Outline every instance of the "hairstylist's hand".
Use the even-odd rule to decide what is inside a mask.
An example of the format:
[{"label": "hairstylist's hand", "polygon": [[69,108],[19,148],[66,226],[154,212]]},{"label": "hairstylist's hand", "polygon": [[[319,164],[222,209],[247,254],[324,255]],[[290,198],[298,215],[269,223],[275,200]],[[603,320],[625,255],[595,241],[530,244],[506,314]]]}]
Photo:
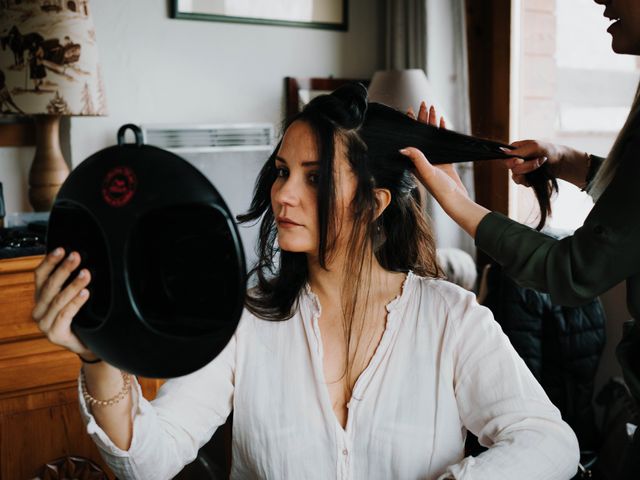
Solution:
[{"label": "hairstylist's hand", "polygon": [[[446,123],[442,115],[438,123],[438,116],[434,106],[427,108],[426,103],[423,101],[420,105],[419,112],[417,118],[419,122],[428,124],[432,126],[438,126],[441,128],[446,129]],[[451,178],[462,191],[468,196],[468,193],[459,176],[453,164],[442,164],[438,165],[432,165],[432,167],[442,172]],[[416,119],[414,112],[410,108],[407,113],[410,117]],[[425,186],[428,190],[430,188],[426,185]],[[424,185],[424,181],[421,181]]]},{"label": "hairstylist's hand", "polygon": [[52,343],[63,347],[89,360],[97,358],[78,338],[70,328],[72,320],[89,296],[89,292],[86,288],[90,281],[90,272],[85,269],[81,270],[66,287],[62,288],[66,281],[80,265],[80,255],[76,252],[71,252],[65,259],[65,251],[61,248],[57,248],[46,256],[35,271],[35,306],[32,312],[32,317],[38,327]]},{"label": "hairstylist's hand", "polygon": [[[490,211],[471,200],[454,167],[450,164],[439,165],[435,166],[430,163],[421,151],[413,147],[406,147],[399,152],[407,156],[414,164],[416,171],[416,176],[438,202],[449,216],[474,238],[479,223]],[[426,104],[421,104],[418,120],[435,126],[437,115],[432,106],[427,114]],[[444,122],[441,118],[440,125],[444,129]]]},{"label": "hairstylist's hand", "polygon": [[514,158],[503,160],[504,165],[511,170],[513,179],[519,185],[530,186],[524,175],[536,170],[546,163],[549,171],[553,176],[570,182],[582,187],[586,177],[588,166],[588,158],[586,153],[565,146],[534,140],[524,140],[511,143],[515,149],[507,151],[508,154],[513,154]]}]

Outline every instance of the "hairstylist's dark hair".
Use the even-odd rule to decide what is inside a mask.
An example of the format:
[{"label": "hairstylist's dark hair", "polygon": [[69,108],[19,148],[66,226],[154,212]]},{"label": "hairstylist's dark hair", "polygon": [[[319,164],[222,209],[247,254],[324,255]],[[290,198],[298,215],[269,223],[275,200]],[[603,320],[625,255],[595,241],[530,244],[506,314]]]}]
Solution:
[{"label": "hairstylist's dark hair", "polygon": [[[410,270],[421,276],[436,277],[442,275],[436,261],[434,240],[421,206],[420,195],[410,160],[397,152],[401,148],[417,143],[417,135],[406,133],[406,126],[425,126],[387,107],[380,109],[367,102],[367,91],[361,84],[349,84],[330,94],[316,97],[297,115],[288,122],[285,129],[297,121],[305,122],[316,137],[319,165],[318,195],[319,261],[323,268],[327,267],[338,230],[334,208],[336,197],[334,174],[335,146],[337,141],[343,142],[350,166],[357,178],[357,187],[350,211],[354,224],[349,243],[350,285],[357,287],[368,268],[366,261],[367,252],[374,254],[382,267],[389,271],[406,272]],[[293,315],[296,298],[307,281],[307,260],[305,254],[282,251],[276,246],[277,231],[271,206],[270,191],[276,177],[275,156],[281,145],[279,143],[258,175],[250,210],[237,218],[242,223],[261,219],[258,249],[259,260],[249,274],[256,277],[258,288],[248,292],[247,308],[259,317],[274,320],[285,320]],[[374,188],[387,188],[391,193],[391,202],[379,218],[375,219],[376,203]],[[390,114],[394,117],[391,121],[397,127],[392,130],[375,128],[388,120],[376,117]],[[355,299],[346,309],[355,309]],[[357,288],[353,293],[356,298],[360,293]]]},{"label": "hairstylist's dark hair", "polygon": [[529,173],[525,174],[525,178],[533,190],[539,205],[540,211],[540,218],[535,228],[540,231],[545,225],[547,217],[551,215],[552,211],[551,203],[551,199],[554,192],[558,192],[558,183],[556,178],[550,174],[546,163],[539,168]]}]

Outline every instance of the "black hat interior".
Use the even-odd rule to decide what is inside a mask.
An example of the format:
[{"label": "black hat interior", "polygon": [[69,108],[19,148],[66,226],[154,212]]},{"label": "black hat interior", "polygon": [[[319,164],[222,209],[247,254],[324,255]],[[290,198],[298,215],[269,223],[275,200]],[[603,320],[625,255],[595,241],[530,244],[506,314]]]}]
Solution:
[{"label": "black hat interior", "polygon": [[[219,354],[233,335],[243,310],[246,285],[245,259],[239,234],[231,212],[213,185],[191,164],[170,152],[142,143],[141,130],[136,126],[125,124],[118,133],[118,145],[97,152],[75,168],[60,189],[51,212],[47,235],[47,251],[62,246],[67,252],[78,251],[83,259],[80,268],[88,268],[92,277],[89,298],[73,320],[72,330],[96,355],[120,369],[145,377],[166,378],[188,374],[204,366]],[[126,129],[134,130],[136,144],[123,143]]]}]

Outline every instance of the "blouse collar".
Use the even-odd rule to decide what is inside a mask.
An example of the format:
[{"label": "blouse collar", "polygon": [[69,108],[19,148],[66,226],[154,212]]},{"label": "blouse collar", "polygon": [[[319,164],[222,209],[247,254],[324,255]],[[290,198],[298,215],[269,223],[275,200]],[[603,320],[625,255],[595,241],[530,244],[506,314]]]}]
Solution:
[{"label": "blouse collar", "polygon": [[[412,271],[408,271],[406,276],[402,284],[401,291],[397,296],[386,305],[386,310],[390,313],[401,309],[405,304],[407,300],[411,295],[411,291],[415,282],[416,276]],[[317,318],[321,315],[322,308],[318,297],[311,288],[309,282],[306,282],[303,291],[304,297],[311,303],[313,311],[314,317]]]}]

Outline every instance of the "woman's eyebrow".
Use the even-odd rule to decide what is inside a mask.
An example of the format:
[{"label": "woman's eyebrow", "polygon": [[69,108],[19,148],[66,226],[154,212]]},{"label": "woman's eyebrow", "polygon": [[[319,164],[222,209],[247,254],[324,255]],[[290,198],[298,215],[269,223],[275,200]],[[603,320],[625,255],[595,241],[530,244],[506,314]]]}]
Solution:
[{"label": "woman's eyebrow", "polygon": [[[303,162],[301,165],[304,167],[314,166],[318,166],[320,162],[316,161],[311,161],[307,162]],[[276,161],[280,161],[285,164],[287,164],[287,161],[283,158],[279,156],[276,156]]]}]

